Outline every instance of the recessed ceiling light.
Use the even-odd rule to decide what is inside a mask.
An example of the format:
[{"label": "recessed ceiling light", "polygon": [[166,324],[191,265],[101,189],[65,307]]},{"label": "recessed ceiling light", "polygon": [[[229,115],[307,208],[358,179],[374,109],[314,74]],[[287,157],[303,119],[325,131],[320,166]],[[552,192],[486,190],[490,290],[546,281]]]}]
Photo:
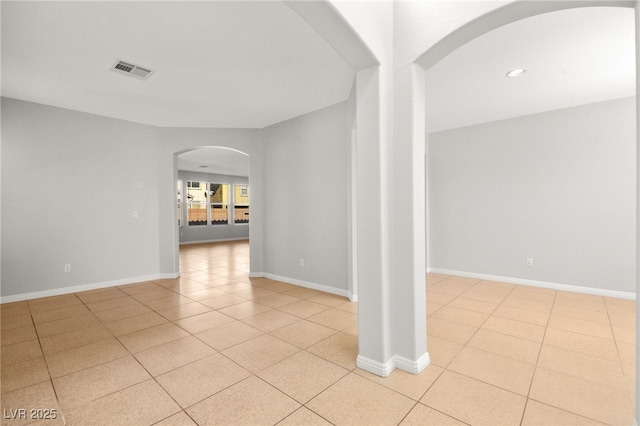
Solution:
[{"label": "recessed ceiling light", "polygon": [[518,68],[520,69],[514,69],[510,71],[506,74],[509,77],[515,77],[520,76],[526,73],[527,71],[527,70],[523,68]]},{"label": "recessed ceiling light", "polygon": [[202,168],[208,168],[208,166],[206,165],[200,165],[197,167]]}]

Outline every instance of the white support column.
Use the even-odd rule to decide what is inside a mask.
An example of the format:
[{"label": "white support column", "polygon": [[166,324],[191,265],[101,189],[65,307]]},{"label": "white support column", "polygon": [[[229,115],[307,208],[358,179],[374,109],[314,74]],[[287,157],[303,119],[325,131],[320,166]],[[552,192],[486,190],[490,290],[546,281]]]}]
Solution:
[{"label": "white support column", "polygon": [[[636,63],[636,306],[638,302],[640,294],[640,1],[636,1],[635,13]],[[634,425],[640,425],[640,356],[638,348],[640,341],[640,327],[636,326],[636,369],[635,392],[635,412]],[[636,324],[640,324],[640,309],[636,309]]]},{"label": "white support column", "polygon": [[394,368],[389,362],[391,354],[388,268],[388,238],[387,225],[388,221],[387,178],[385,162],[385,155],[387,143],[388,101],[387,85],[384,80],[384,70],[377,66],[356,72],[357,117],[357,148],[356,152],[357,186],[357,262],[359,314],[359,352],[357,360],[358,367],[384,377],[389,375]]}]

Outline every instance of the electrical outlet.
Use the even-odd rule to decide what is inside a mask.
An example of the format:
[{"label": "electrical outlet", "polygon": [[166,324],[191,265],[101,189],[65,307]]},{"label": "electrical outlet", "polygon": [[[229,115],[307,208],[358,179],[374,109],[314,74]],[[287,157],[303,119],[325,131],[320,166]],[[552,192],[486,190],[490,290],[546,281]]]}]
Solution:
[{"label": "electrical outlet", "polygon": [[527,266],[533,266],[533,258],[527,258],[526,261]]},{"label": "electrical outlet", "polygon": [[64,267],[64,271],[67,273],[71,272],[71,264],[65,264]]},{"label": "electrical outlet", "polygon": [[305,263],[304,259],[301,258],[299,261],[300,266],[303,267],[304,267]]}]

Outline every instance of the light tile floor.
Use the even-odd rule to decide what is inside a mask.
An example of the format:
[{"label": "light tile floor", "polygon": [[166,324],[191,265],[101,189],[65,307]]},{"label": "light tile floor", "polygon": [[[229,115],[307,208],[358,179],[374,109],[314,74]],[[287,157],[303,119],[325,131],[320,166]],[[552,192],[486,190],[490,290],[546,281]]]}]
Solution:
[{"label": "light tile floor", "polygon": [[[247,242],[183,246],[180,255],[182,277],[1,305],[1,364],[3,424],[28,424],[32,415],[45,416],[55,410],[57,418],[39,424],[110,425],[276,424],[289,425],[338,424],[471,425],[632,424],[635,354],[635,302],[435,274],[427,275],[428,343],[432,364],[416,377],[399,370],[384,379],[356,368],[357,342],[357,304],[337,296],[266,279],[248,279],[249,257]],[[10,419],[22,416],[24,408],[27,419]]]}]

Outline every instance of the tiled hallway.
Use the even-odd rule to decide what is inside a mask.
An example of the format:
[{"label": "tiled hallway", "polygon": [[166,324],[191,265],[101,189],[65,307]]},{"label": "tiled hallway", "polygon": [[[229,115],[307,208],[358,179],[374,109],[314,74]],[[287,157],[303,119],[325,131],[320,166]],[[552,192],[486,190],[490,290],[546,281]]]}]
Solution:
[{"label": "tiled hallway", "polygon": [[180,257],[182,277],[1,305],[2,333],[1,363],[3,424],[29,424],[31,415],[56,414],[55,420],[42,420],[37,424],[108,425],[278,424],[287,425],[342,424],[367,425],[400,424],[409,425],[563,425],[632,424],[635,344],[635,302],[617,299],[430,274],[427,278],[428,344],[432,363],[417,377],[398,370],[385,380],[357,368],[357,304],[337,296],[266,279],[248,279],[249,247],[243,242],[182,246]]}]

